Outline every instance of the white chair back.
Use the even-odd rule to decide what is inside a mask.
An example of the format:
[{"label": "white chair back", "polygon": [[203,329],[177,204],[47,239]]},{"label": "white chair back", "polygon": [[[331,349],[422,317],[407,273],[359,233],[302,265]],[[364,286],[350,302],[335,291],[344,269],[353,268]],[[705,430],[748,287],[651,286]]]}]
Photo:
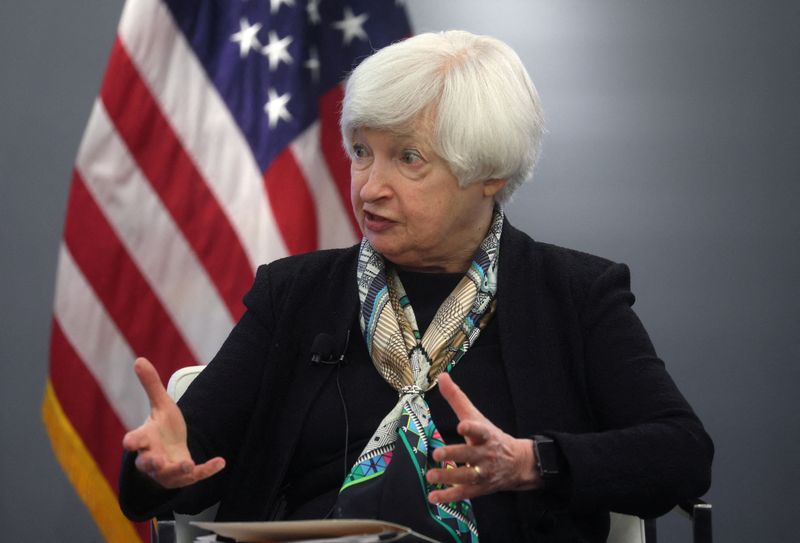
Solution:
[{"label": "white chair back", "polygon": [[182,368],[173,373],[168,382],[166,391],[172,399],[177,402],[191,383],[206,366],[201,365],[195,365]]}]

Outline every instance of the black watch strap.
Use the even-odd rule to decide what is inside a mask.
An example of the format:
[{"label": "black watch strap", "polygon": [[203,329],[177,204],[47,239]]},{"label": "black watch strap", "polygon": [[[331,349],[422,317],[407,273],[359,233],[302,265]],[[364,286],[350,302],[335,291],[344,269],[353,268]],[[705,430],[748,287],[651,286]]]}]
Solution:
[{"label": "black watch strap", "polygon": [[551,481],[559,477],[560,473],[560,467],[558,445],[552,438],[544,435],[535,435],[533,437],[537,466],[539,474],[545,482]]}]

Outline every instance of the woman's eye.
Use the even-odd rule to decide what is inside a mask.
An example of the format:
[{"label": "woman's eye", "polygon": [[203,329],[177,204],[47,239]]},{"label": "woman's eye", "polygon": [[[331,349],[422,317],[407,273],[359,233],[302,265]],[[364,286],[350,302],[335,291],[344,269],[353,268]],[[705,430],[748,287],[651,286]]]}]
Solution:
[{"label": "woman's eye", "polygon": [[406,150],[402,152],[401,157],[402,162],[409,164],[413,164],[422,160],[422,158],[418,152],[413,150]]},{"label": "woman's eye", "polygon": [[368,155],[366,147],[362,144],[354,144],[353,147],[353,156],[357,158],[364,158]]}]

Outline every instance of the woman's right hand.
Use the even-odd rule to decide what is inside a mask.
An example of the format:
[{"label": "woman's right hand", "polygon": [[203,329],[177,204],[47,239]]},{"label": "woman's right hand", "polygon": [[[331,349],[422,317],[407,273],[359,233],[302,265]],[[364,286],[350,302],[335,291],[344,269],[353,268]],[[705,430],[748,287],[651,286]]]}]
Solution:
[{"label": "woman's right hand", "polygon": [[123,439],[123,447],[129,451],[138,453],[135,463],[138,470],[145,474],[165,488],[177,488],[187,486],[216,474],[225,467],[225,460],[221,457],[215,457],[200,465],[195,464],[188,449],[186,424],[181,411],[166,391],[155,368],[146,358],[138,358],[134,364],[134,370],[149,399],[151,409],[149,417],[142,425],[126,434]]}]

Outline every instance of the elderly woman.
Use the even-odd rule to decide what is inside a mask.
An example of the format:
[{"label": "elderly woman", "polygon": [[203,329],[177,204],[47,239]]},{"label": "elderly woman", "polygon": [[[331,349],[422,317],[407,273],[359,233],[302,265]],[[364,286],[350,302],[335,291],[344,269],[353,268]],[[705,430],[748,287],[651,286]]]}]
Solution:
[{"label": "elderly woman", "polygon": [[401,523],[439,541],[604,541],[610,510],[647,516],[665,513],[680,499],[700,495],[708,489],[713,448],[708,435],[667,374],[633,310],[627,267],[597,257],[537,242],[510,226],[501,206],[533,170],[543,129],[538,96],[516,53],[496,39],[457,31],[419,35],[381,50],[360,64],[348,79],[340,126],[351,164],[353,209],[364,236],[360,246],[295,256],[261,267],[245,302],[248,310],[219,352],[175,407],[150,364],[141,358],[134,367],[152,403],[152,417],[126,437],[119,499],[126,514],[137,520],[173,510],[194,512],[221,501],[217,520],[376,518]]}]

